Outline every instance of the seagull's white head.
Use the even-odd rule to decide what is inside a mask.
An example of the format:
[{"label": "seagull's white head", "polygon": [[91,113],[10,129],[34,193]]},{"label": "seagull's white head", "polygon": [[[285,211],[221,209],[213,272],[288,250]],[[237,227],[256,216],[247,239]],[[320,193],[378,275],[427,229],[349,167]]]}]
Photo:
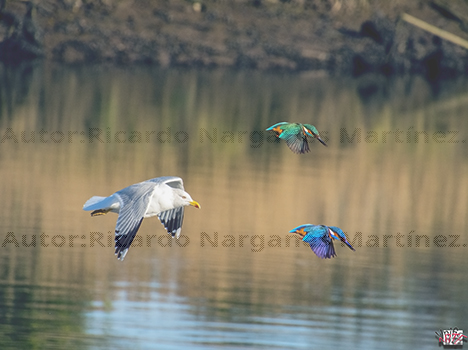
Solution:
[{"label": "seagull's white head", "polygon": [[174,201],[175,207],[188,206],[193,206],[197,208],[201,208],[200,204],[192,199],[190,195],[185,191],[180,189],[174,189]]}]

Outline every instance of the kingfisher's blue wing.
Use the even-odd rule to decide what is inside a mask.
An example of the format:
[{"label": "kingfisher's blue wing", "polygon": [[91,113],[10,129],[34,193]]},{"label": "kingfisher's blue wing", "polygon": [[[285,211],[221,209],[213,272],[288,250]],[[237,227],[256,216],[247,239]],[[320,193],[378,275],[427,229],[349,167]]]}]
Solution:
[{"label": "kingfisher's blue wing", "polygon": [[309,152],[310,150],[307,138],[300,130],[299,132],[295,134],[290,134],[285,132],[279,137],[285,139],[285,141],[287,145],[294,153],[301,154]]},{"label": "kingfisher's blue wing", "polygon": [[[278,136],[280,139],[284,139],[287,145],[293,152],[298,154],[310,152],[307,136],[304,132],[301,124],[297,123],[289,123],[280,127],[282,131]],[[277,128],[272,130],[278,130],[278,126]]]},{"label": "kingfisher's blue wing", "polygon": [[329,236],[325,228],[323,234],[317,235],[317,232],[307,234],[303,239],[303,241],[309,244],[313,252],[319,257],[323,259],[331,258],[336,256],[336,254],[332,240]]}]

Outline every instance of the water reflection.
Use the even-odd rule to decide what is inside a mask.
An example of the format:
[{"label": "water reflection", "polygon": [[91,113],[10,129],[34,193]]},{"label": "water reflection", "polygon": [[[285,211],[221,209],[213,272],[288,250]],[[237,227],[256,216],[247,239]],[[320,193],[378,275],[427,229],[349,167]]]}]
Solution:
[{"label": "water reflection", "polygon": [[[424,80],[405,78],[379,85],[377,93],[363,98],[361,83],[307,75],[282,75],[253,72],[160,70],[143,68],[74,67],[43,66],[17,70],[2,68],[0,75],[1,179],[0,194],[4,204],[1,216],[0,313],[0,348],[154,348],[154,343],[163,348],[304,348],[313,344],[338,347],[405,348],[436,345],[433,332],[441,327],[463,326],[467,309],[464,301],[466,261],[464,255],[468,184],[464,109],[468,102],[466,80],[440,86],[436,94]],[[116,215],[92,218],[80,208],[91,195],[107,195],[132,183],[163,175],[181,175],[190,194],[202,203],[202,211],[187,210],[180,244],[169,240],[156,218],[145,220],[124,264],[113,257],[112,238]],[[330,261],[319,260],[307,247],[300,245],[286,233],[295,226],[308,222],[335,225],[344,228],[357,252],[336,246],[338,257]],[[313,141],[309,155],[298,156],[264,132],[265,127],[282,120],[312,122],[326,138],[328,149]]]}]

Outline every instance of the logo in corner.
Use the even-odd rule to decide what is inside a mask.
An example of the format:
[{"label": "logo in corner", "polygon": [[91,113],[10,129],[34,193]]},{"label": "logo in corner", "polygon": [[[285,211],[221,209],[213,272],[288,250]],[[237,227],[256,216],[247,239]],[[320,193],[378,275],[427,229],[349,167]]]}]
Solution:
[{"label": "logo in corner", "polygon": [[443,345],[443,348],[452,349],[458,349],[463,347],[463,343],[467,341],[467,336],[463,335],[463,330],[461,330],[455,327],[456,328],[451,328],[447,330],[440,330],[439,334],[436,330],[435,335],[439,342],[439,346]]}]

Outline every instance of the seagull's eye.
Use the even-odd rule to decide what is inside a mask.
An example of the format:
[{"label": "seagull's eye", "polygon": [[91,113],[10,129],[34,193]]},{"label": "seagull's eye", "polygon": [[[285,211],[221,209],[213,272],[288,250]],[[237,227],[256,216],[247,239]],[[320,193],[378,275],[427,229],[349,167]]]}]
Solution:
[{"label": "seagull's eye", "polygon": [[184,196],[180,196],[184,199],[188,198],[185,196]]}]

